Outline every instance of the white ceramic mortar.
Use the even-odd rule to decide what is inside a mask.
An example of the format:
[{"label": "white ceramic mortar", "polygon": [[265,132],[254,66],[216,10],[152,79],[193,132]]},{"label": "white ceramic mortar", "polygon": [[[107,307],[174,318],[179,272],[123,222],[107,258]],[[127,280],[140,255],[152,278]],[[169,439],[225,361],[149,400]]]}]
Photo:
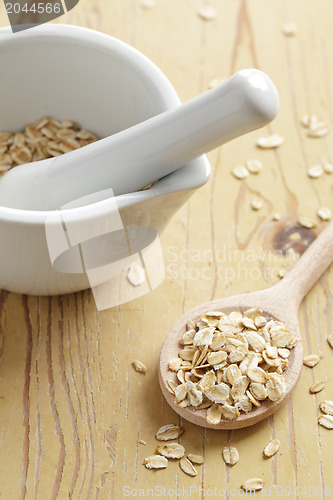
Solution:
[{"label": "white ceramic mortar", "polygon": [[[59,120],[70,119],[101,137],[106,137],[179,104],[178,95],[166,77],[147,57],[123,42],[95,31],[73,26],[50,24],[14,34],[7,28],[0,29],[0,94],[1,98],[0,131],[16,131],[44,116],[49,116]],[[45,223],[49,230],[57,221],[57,215],[50,212],[26,211],[0,207],[0,287],[14,292],[43,295],[61,294],[87,289],[90,285],[87,276],[76,263],[77,245],[66,252],[52,266],[46,236]],[[159,181],[149,190],[118,196],[111,202],[107,200],[63,211],[67,226],[72,225],[78,228],[93,228],[101,225],[116,212],[115,201],[125,228],[139,228],[135,251],[145,248],[156,236],[160,235],[176,211],[185,203],[195,190],[208,181],[211,169],[207,157],[203,156]],[[112,244],[104,238],[95,238],[90,250],[95,260],[94,265],[103,265],[126,256],[119,249],[113,250]],[[105,281],[108,277],[103,270],[100,280]]]}]

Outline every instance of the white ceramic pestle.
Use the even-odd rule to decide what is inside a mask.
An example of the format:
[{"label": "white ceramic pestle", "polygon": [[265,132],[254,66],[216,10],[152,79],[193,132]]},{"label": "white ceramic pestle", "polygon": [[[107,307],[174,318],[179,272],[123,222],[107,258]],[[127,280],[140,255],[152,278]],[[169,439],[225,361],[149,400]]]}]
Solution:
[{"label": "white ceramic pestle", "polygon": [[173,109],[162,113],[132,127],[82,148],[58,157],[18,166],[6,173],[0,181],[0,206],[29,210],[53,210],[87,195],[112,188],[114,195],[118,195],[137,191],[154,181],[174,171],[191,160],[241,135],[264,126],[276,116],[279,106],[278,94],[274,85],[266,74],[256,69],[247,69],[238,72],[217,87]]}]

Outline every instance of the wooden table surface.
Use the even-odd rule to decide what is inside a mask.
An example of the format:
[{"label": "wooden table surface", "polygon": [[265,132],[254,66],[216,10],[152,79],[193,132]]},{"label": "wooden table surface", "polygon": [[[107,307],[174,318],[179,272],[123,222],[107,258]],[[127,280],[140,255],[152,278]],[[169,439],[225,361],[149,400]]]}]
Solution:
[{"label": "wooden table surface", "polygon": [[[323,357],[314,369],[303,367],[301,378],[291,400],[275,415],[251,428],[227,432],[202,429],[183,421],[184,433],[179,440],[188,452],[204,455],[205,461],[194,478],[184,475],[177,462],[170,462],[167,470],[149,471],[141,464],[144,458],[154,453],[157,443],[153,434],[164,424],[179,423],[178,415],[164,402],[158,385],[157,370],[160,347],[169,328],[182,313],[200,303],[214,298],[268,287],[277,282],[279,269],[289,269],[295,258],[325,225],[315,215],[321,205],[333,209],[332,196],[333,174],[310,180],[306,172],[311,165],[333,161],[332,132],[323,138],[309,138],[300,123],[302,115],[313,114],[331,126],[333,122],[333,8],[331,0],[157,0],[152,10],[143,9],[139,0],[81,0],[75,8],[56,22],[87,26],[115,36],[137,48],[158,64],[174,85],[183,101],[205,91],[214,77],[225,78],[241,68],[256,67],[268,73],[278,88],[281,104],[279,115],[270,126],[234,141],[209,154],[213,172],[210,180],[176,215],[161,238],[165,258],[166,278],[160,286],[148,295],[116,308],[97,313],[91,291],[58,297],[30,297],[2,291],[0,297],[0,500],[33,499],[119,499],[128,496],[175,498],[241,497],[240,485],[248,478],[257,477],[264,479],[266,496],[272,498],[331,498],[333,494],[333,432],[317,425],[320,401],[333,398],[333,353],[326,338],[332,333],[333,270],[326,272],[301,305],[299,319],[305,354],[319,354]],[[265,165],[261,173],[239,182],[230,174],[232,167],[254,157]],[[257,137],[280,133],[286,141],[279,149],[262,151],[256,147]],[[232,469],[223,462],[221,450],[228,442],[239,448],[240,460]],[[280,451],[271,459],[264,459],[262,450],[273,436],[281,441]],[[216,8],[217,18],[209,22],[200,19],[196,11],[205,4]],[[318,221],[314,230],[300,228],[295,220],[303,214]],[[324,391],[311,396],[308,389],[315,379],[327,381]],[[297,24],[297,34],[289,38],[282,33],[282,27],[287,21]],[[130,366],[134,359],[140,359],[149,368],[144,376]],[[259,211],[251,210],[250,203],[255,196],[262,197],[263,205]],[[0,11],[0,26],[8,25],[3,6]],[[271,220],[276,212],[282,214],[279,222]]]}]

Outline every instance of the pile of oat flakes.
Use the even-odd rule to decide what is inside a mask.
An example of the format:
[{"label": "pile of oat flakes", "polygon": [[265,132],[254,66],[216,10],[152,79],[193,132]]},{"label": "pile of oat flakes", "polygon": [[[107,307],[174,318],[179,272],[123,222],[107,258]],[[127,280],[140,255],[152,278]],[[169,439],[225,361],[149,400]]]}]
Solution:
[{"label": "pile of oat flakes", "polygon": [[3,174],[13,167],[34,161],[46,159],[64,154],[80,148],[89,144],[97,140],[97,137],[89,131],[82,129],[74,122],[69,120],[58,121],[47,117],[45,117],[32,124],[28,124],[23,132],[12,133],[10,132],[4,132],[0,133],[0,174]]},{"label": "pile of oat flakes", "polygon": [[259,407],[264,400],[276,401],[282,398],[285,392],[285,383],[283,373],[288,364],[288,359],[292,349],[299,342],[288,330],[283,323],[271,319],[267,321],[258,308],[252,308],[242,313],[236,310],[229,314],[219,311],[209,311],[202,315],[196,323],[189,321],[181,340],[181,348],[177,357],[169,361],[169,370],[176,372],[177,382],[171,379],[166,382],[168,390],[175,396],[174,405],[179,408],[192,407],[196,409],[207,409],[207,422],[212,425],[218,425],[222,418],[233,420],[240,416],[241,412],[249,413],[254,407]]}]

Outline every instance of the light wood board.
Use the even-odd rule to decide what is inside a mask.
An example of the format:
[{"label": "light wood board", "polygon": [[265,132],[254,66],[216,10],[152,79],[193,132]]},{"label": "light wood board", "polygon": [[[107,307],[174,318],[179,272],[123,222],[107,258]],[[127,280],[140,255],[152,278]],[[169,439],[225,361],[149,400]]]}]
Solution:
[{"label": "light wood board", "polygon": [[[312,164],[333,160],[332,132],[323,139],[309,139],[300,124],[301,115],[312,113],[333,125],[333,6],[331,0],[177,0],[158,0],[152,10],[141,9],[139,0],[81,0],[76,7],[57,21],[94,28],[130,43],[157,63],[171,81],[184,101],[206,90],[214,77],[226,78],[238,69],[255,66],[268,73],[277,86],[281,101],[280,112],[274,123],[260,132],[254,132],[209,154],[213,170],[212,178],[173,219],[162,238],[167,277],[162,285],[148,295],[118,308],[97,313],[91,291],[68,296],[49,298],[27,297],[1,291],[0,301],[0,500],[27,499],[118,499],[142,490],[148,498],[148,488],[166,488],[164,498],[184,498],[183,491],[200,500],[216,489],[223,498],[233,499],[243,481],[251,477],[263,477],[269,498],[330,498],[333,494],[332,456],[333,432],[317,426],[319,401],[333,398],[333,351],[325,340],[332,331],[333,270],[326,272],[301,305],[299,319],[305,354],[322,353],[323,358],[313,370],[304,366],[299,384],[291,400],[272,417],[248,429],[233,431],[204,430],[186,422],[180,441],[189,453],[203,454],[206,460],[195,478],[187,477],[176,462],[170,462],[167,470],[149,471],[141,464],[144,458],[156,451],[155,433],[161,425],[179,422],[178,417],[162,398],[158,383],[157,370],[160,347],[170,327],[186,310],[215,298],[261,289],[276,283],[278,270],[292,264],[274,250],[291,245],[298,250],[313,238],[311,231],[297,229],[295,221],[300,214],[315,217],[320,205],[333,209],[332,196],[333,175],[312,180],[305,173]],[[263,172],[238,182],[230,173],[232,166],[256,157],[264,163]],[[255,146],[256,138],[273,132],[284,135],[285,143],[277,151],[259,151]],[[220,451],[228,443],[236,445],[241,458],[234,468],[226,467]],[[264,459],[262,449],[273,436],[281,440],[280,450],[271,460]],[[207,23],[198,17],[197,8],[211,4],[217,11],[217,19]],[[280,30],[285,22],[296,22],[298,30],[297,36],[286,38]],[[317,395],[309,395],[308,388],[314,380],[326,380],[326,388]],[[131,366],[132,359],[139,359],[149,367],[146,376],[135,372]],[[264,198],[263,208],[256,212],[250,209],[251,198],[259,194]],[[0,5],[0,26],[8,25],[7,16]],[[281,223],[271,222],[274,212],[282,214]],[[325,226],[319,222],[316,231]]]}]

